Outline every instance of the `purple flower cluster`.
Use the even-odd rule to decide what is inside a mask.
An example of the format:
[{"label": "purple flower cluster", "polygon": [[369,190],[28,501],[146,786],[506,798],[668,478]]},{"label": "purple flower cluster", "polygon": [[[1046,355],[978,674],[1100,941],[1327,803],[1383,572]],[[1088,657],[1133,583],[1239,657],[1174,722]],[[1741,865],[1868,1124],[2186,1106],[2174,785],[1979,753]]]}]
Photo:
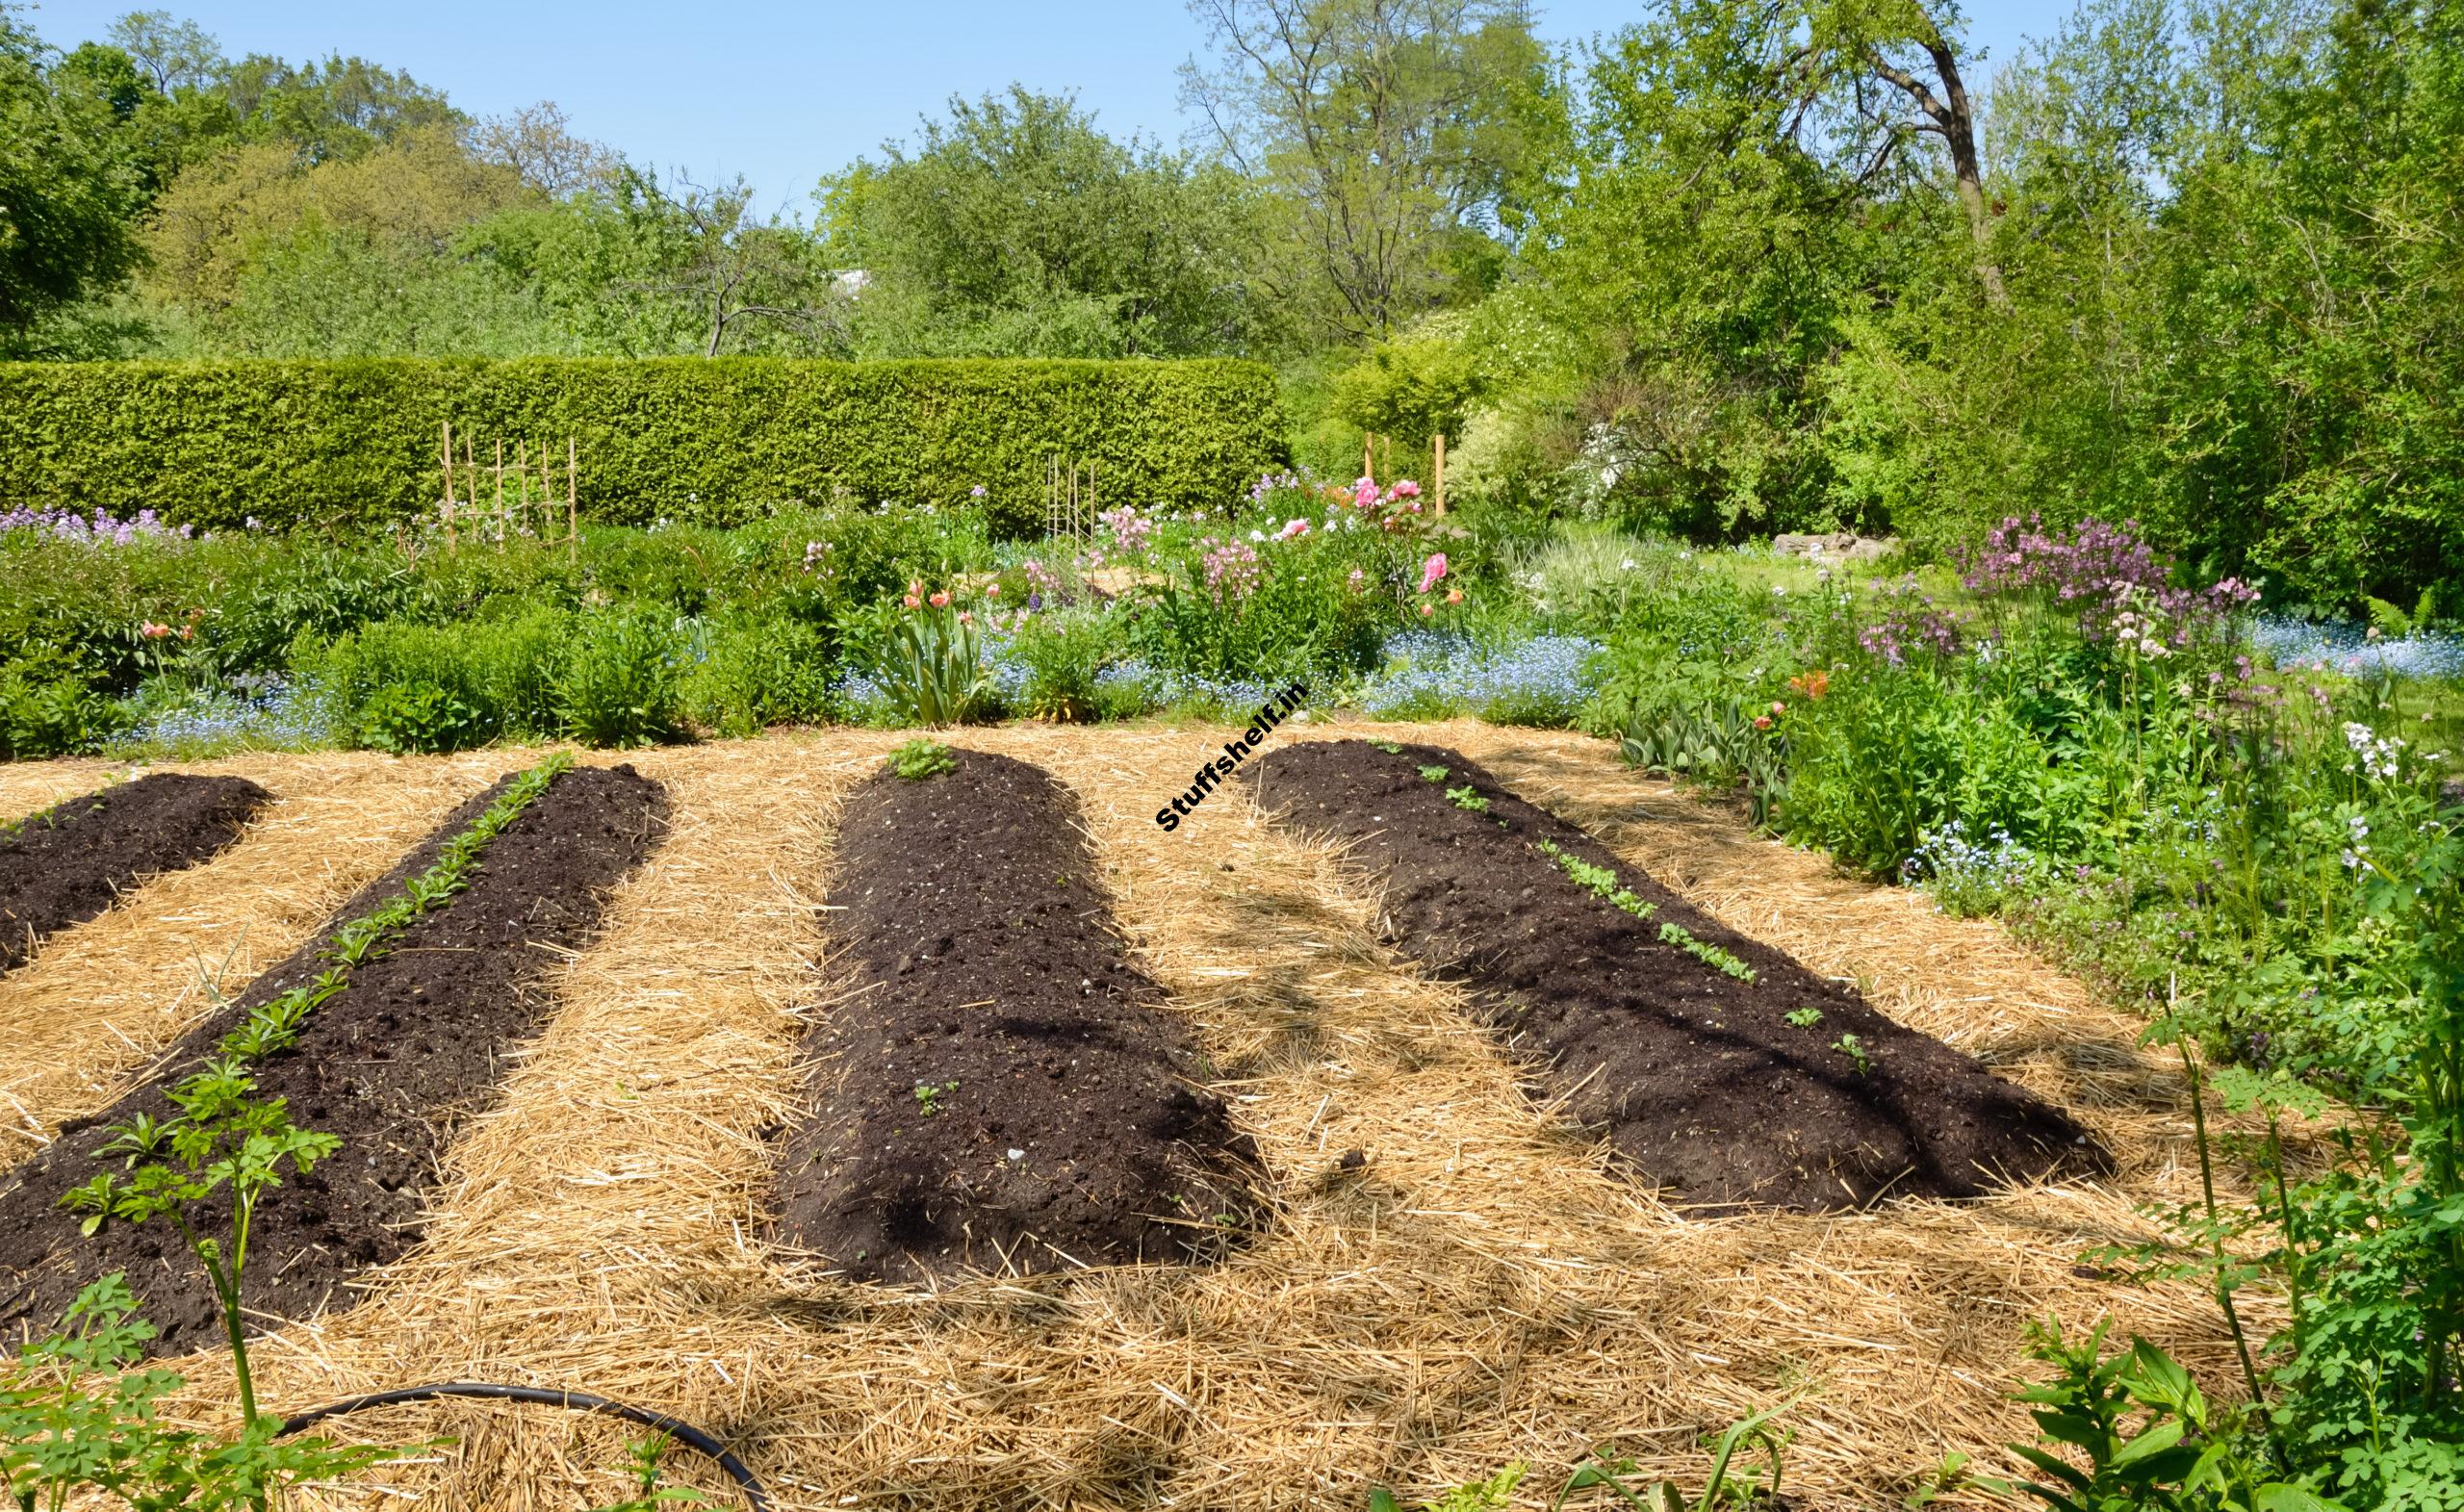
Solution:
[{"label": "purple flower cluster", "polygon": [[1860,648],[1894,667],[1904,666],[1911,652],[1922,650],[1946,658],[1958,653],[1961,643],[1958,622],[1948,613],[1935,607],[1935,601],[1911,577],[1882,590],[1887,608],[1882,616],[1859,628]]},{"label": "purple flower cluster", "polygon": [[1098,512],[1097,519],[1110,531],[1116,550],[1133,554],[1143,553],[1150,543],[1154,527],[1151,522],[1141,518],[1135,505],[1123,504],[1114,509]]},{"label": "purple flower cluster", "polygon": [[2150,620],[2157,622],[2172,647],[2188,645],[2196,632],[2258,600],[2257,588],[2229,577],[2199,592],[2171,584],[2172,560],[2159,555],[2140,534],[2136,520],[2114,526],[2091,517],[2064,531],[2047,530],[2039,515],[2023,521],[2012,516],[1990,530],[1981,548],[1955,552],[1966,587],[1982,594],[2032,595],[2078,610],[2083,633],[2092,640],[2107,639],[2127,615],[2137,640],[2147,640]]},{"label": "purple flower cluster", "polygon": [[1236,540],[1219,542],[1210,537],[1200,543],[1204,551],[1202,564],[1206,588],[1216,603],[1237,602],[1254,593],[1261,584],[1263,570],[1258,554],[1249,545]]},{"label": "purple flower cluster", "polygon": [[55,539],[91,546],[127,546],[141,538],[188,540],[192,537],[192,527],[185,525],[174,527],[162,523],[153,509],[141,509],[134,520],[119,521],[98,507],[90,517],[64,510],[43,510],[20,506],[0,513],[0,536],[25,529]]}]

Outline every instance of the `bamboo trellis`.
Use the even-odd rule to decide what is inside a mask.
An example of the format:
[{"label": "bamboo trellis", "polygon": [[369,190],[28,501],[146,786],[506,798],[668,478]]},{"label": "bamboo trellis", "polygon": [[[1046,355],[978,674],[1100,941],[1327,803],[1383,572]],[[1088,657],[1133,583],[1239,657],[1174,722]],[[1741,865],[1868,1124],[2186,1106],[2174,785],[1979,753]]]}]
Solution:
[{"label": "bamboo trellis", "polygon": [[[560,500],[552,448],[524,438],[516,440],[514,461],[507,463],[503,439],[494,442],[494,462],[481,465],[467,431],[460,440],[462,495],[456,495],[455,434],[449,421],[441,423],[441,463],[444,486],[440,516],[449,551],[457,551],[462,525],[467,521],[473,527],[475,541],[491,540],[500,552],[509,534],[530,533],[543,542],[559,544],[553,534],[560,504],[565,531],[560,543],[578,551],[578,439],[567,436]],[[481,498],[482,477],[492,480],[493,500]]]}]

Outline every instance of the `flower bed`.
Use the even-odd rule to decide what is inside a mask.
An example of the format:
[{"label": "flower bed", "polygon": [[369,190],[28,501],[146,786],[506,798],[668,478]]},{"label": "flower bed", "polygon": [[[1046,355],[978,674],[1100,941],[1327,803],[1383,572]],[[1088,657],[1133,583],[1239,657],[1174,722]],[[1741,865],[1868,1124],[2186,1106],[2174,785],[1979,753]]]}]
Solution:
[{"label": "flower bed", "polygon": [[[261,1211],[251,1240],[250,1308],[280,1318],[305,1318],[322,1309],[356,1273],[395,1259],[418,1240],[423,1198],[453,1123],[488,1096],[507,1046],[536,1030],[549,1009],[539,981],[595,934],[605,892],[647,854],[664,825],[664,799],[658,785],[623,767],[566,771],[491,837],[464,890],[409,912],[348,970],[337,992],[317,994],[346,935],[371,933],[367,921],[399,901],[518,779],[508,778],[466,802],[415,854],[344,908],[334,928],[253,983],[241,998],[185,1036],[161,1073],[95,1118],[67,1124],[54,1144],[12,1172],[0,1200],[0,1326],[48,1325],[88,1282],[121,1269],[160,1333],[152,1347],[172,1352],[212,1336],[219,1324],[216,1299],[176,1235],[160,1225],[107,1224],[88,1239],[63,1196],[122,1164],[97,1154],[108,1128],[173,1114],[166,1089],[215,1056],[232,1054],[229,1038],[266,1007],[311,995],[293,1040],[251,1064],[260,1098],[286,1098],[296,1124],[341,1137],[341,1155],[293,1183],[296,1195]],[[206,1229],[227,1222],[227,1209],[204,1203]]]},{"label": "flower bed", "polygon": [[246,779],[159,774],[67,801],[13,828],[0,827],[0,973],[21,965],[49,935],[99,915],[144,877],[198,864],[230,844],[271,795]]},{"label": "flower bed", "polygon": [[809,1117],[787,1139],[775,1195],[781,1236],[858,1279],[911,1282],[973,1269],[1028,1272],[1099,1264],[1211,1257],[1253,1224],[1258,1205],[1247,1192],[1250,1150],[1217,1098],[1191,1084],[1199,1071],[1184,1034],[1159,1008],[1164,991],[1126,960],[1073,799],[1043,770],[1006,756],[959,751],[953,769],[874,777],[842,809],[828,917],[834,950],[832,998],[807,1042],[821,1069]]},{"label": "flower bed", "polygon": [[1386,931],[1408,956],[1480,993],[1495,1031],[1542,1062],[1534,1089],[1581,1127],[1602,1132],[1634,1172],[1694,1205],[1761,1204],[1818,1211],[1866,1206],[1886,1195],[1972,1197],[1999,1180],[2028,1181],[2106,1168],[2109,1158],[2069,1116],[1936,1040],[1886,1019],[1851,989],[1720,925],[1574,827],[1519,799],[1455,751],[1347,741],[1303,744],[1273,753],[1256,767],[1256,792],[1280,823],[1347,844],[1351,860],[1383,878]]}]

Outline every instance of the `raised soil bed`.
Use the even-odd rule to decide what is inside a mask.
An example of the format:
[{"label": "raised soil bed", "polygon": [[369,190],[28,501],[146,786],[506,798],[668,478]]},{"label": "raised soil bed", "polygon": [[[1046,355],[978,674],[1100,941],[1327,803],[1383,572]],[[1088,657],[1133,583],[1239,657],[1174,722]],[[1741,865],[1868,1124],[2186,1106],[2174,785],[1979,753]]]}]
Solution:
[{"label": "raised soil bed", "polygon": [[[286,1097],[296,1124],[341,1137],[340,1153],[261,1201],[252,1239],[245,1295],[252,1313],[302,1319],[326,1308],[353,1274],[395,1259],[418,1240],[423,1199],[455,1122],[490,1099],[505,1046],[536,1033],[551,1006],[540,980],[596,933],[607,891],[644,858],[664,831],[665,796],[657,784],[624,766],[562,774],[488,845],[467,890],[412,921],[306,1020],[297,1042],[256,1067],[262,1095]],[[66,1126],[54,1145],[0,1177],[0,1328],[46,1330],[86,1283],[121,1269],[158,1330],[157,1352],[175,1352],[219,1336],[211,1286],[167,1221],[108,1224],[93,1238],[80,1236],[78,1216],[59,1206],[63,1194],[109,1167],[92,1157],[110,1128],[141,1113],[167,1118],[173,1111],[164,1093],[250,1011],[321,971],[330,931],[254,982],[243,996],[182,1038],[161,1075],[95,1117]],[[398,868],[355,896],[335,918],[336,925],[367,915],[430,864],[506,787],[509,777],[465,802]],[[206,1233],[228,1222],[227,1203],[205,1209]]]},{"label": "raised soil bed", "polygon": [[1005,756],[961,751],[955,771],[916,781],[883,773],[856,789],[843,807],[828,910],[830,996],[806,1045],[816,1062],[810,1116],[786,1137],[775,1196],[779,1237],[859,1280],[915,1281],[976,1270],[1027,1273],[1087,1265],[1209,1258],[1254,1223],[1248,1141],[1233,1130],[1221,1102],[1194,1085],[1196,1059],[1180,1026],[1159,1009],[1166,993],[1129,962],[1070,794],[1041,769]]},{"label": "raised soil bed", "polygon": [[157,774],[67,800],[15,827],[0,827],[0,973],[23,964],[47,935],[102,914],[127,890],[148,877],[199,864],[229,845],[271,797],[262,786],[241,778]]},{"label": "raised soil bed", "polygon": [[[1722,926],[1576,828],[1517,797],[1459,752],[1407,744],[1397,755],[1360,741],[1296,744],[1269,756],[1251,778],[1261,804],[1283,825],[1348,843],[1350,860],[1384,883],[1382,929],[1401,950],[1437,975],[1468,985],[1496,1033],[1541,1064],[1534,1093],[1556,1102],[1577,1125],[1605,1134],[1620,1161],[1688,1206],[1769,1205],[1815,1212],[1861,1207],[1887,1196],[1973,1197],[1992,1186],[2105,1170],[2111,1160],[2072,1117],[1948,1046],[1884,1017],[1849,987],[1815,975],[1787,956]],[[1540,848],[1543,841],[1614,880],[1652,910],[1642,919],[1580,885]],[[1743,982],[1661,935],[1667,924],[1737,960],[1755,978]],[[1447,795],[1468,784],[1486,811],[1465,807]],[[1444,781],[1425,780],[1420,768],[1447,768]],[[1850,1035],[1865,1064],[1838,1046]]]}]

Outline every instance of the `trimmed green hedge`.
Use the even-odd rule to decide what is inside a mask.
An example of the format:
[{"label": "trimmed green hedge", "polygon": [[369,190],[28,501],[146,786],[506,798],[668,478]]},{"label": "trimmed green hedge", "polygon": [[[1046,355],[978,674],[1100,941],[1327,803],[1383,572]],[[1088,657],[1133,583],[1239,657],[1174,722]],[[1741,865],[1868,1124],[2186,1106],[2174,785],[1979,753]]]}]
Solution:
[{"label": "trimmed green hedge", "polygon": [[196,526],[382,525],[432,512],[440,500],[439,427],[448,419],[489,458],[496,439],[581,444],[580,502],[593,518],[638,525],[662,517],[730,524],[781,500],[825,500],[836,494],[911,503],[964,504],[981,485],[997,527],[1015,534],[1041,527],[1046,457],[1093,464],[1100,503],[1224,504],[1283,456],[1283,424],[1274,378],[1267,368],[1240,361],[939,361],[840,363],[762,358],[682,359],[394,359],[180,363],[0,364],[0,503],[106,510],[124,518],[142,508]]}]

